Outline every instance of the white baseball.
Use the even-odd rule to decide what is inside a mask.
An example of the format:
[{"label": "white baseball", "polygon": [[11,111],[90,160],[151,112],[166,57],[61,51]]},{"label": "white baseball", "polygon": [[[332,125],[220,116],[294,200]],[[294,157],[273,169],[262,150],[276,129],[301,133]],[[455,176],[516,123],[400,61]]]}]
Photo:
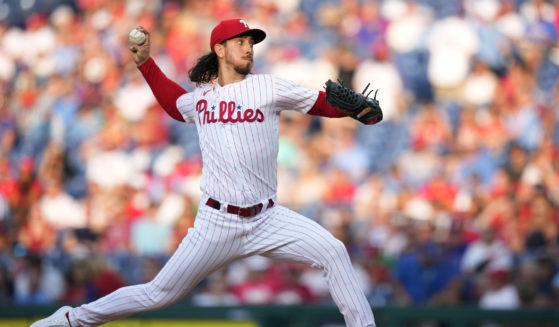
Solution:
[{"label": "white baseball", "polygon": [[132,29],[129,34],[128,37],[130,43],[138,45],[142,45],[145,41],[146,39],[146,35],[142,32],[136,29]]}]

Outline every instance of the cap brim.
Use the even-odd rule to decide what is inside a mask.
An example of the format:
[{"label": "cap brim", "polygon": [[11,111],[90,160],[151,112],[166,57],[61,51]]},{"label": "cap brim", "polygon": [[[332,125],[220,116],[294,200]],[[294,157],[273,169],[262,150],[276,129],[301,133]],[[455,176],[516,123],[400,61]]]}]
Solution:
[{"label": "cap brim", "polygon": [[267,34],[263,31],[259,29],[250,29],[248,30],[231,37],[232,38],[244,35],[248,35],[252,36],[255,44],[258,43],[259,43],[265,39],[266,35]]}]

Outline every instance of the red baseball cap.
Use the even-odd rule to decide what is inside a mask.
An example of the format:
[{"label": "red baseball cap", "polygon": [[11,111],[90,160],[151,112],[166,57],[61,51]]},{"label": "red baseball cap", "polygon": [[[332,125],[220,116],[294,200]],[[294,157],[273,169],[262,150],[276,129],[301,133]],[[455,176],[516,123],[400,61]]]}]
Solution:
[{"label": "red baseball cap", "polygon": [[266,33],[259,29],[251,29],[245,21],[241,19],[230,19],[222,21],[212,30],[210,42],[210,46],[211,50],[214,50],[215,45],[241,34],[247,34],[253,36],[254,42],[255,44],[260,42],[265,39]]}]

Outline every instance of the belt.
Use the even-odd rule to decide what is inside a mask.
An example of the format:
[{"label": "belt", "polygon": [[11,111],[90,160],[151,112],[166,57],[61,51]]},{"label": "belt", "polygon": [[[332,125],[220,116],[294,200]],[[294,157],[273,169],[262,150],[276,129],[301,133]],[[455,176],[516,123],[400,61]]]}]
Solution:
[{"label": "belt", "polygon": [[[228,205],[226,209],[227,213],[235,214],[241,217],[248,218],[253,217],[257,215],[261,212],[263,208],[263,203],[258,204],[250,207],[240,207],[232,205]],[[221,203],[209,197],[205,204],[217,210],[221,210]],[[266,209],[271,208],[274,204],[273,200],[269,199]]]}]

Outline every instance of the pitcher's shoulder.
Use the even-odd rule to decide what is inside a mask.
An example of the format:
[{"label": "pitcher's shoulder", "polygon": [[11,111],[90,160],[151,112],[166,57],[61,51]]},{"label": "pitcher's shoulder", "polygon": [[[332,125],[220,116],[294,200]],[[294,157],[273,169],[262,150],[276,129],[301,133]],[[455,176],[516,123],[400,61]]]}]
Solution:
[{"label": "pitcher's shoulder", "polygon": [[209,84],[201,84],[203,85],[198,85],[191,90],[191,91],[186,93],[182,95],[179,99],[185,100],[186,99],[194,99],[204,97],[209,91],[213,89],[213,85]]},{"label": "pitcher's shoulder", "polygon": [[250,74],[249,77],[256,78],[274,78],[278,75],[276,75],[269,73],[260,73],[256,74]]},{"label": "pitcher's shoulder", "polygon": [[272,74],[268,73],[264,73],[262,74],[249,74],[246,79],[245,77],[245,82],[260,84],[271,83],[275,83],[275,82],[278,77],[279,76]]},{"label": "pitcher's shoulder", "polygon": [[202,85],[198,85],[194,88],[193,92],[198,93],[203,93],[209,90],[215,89],[214,88],[215,84],[200,84]]}]

